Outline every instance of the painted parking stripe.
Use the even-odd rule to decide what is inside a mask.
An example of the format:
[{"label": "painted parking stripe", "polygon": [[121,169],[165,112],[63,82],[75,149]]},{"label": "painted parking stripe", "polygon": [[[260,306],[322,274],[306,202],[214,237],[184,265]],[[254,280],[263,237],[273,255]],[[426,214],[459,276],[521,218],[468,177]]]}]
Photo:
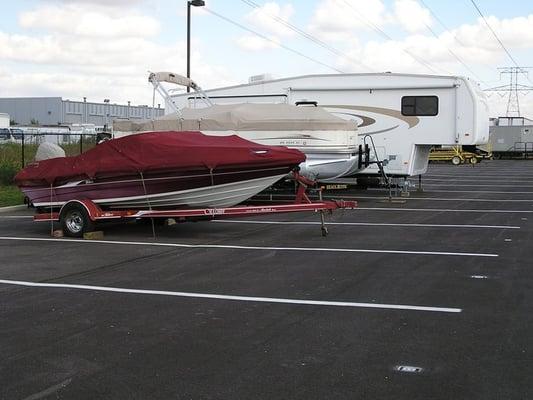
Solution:
[{"label": "painted parking stripe", "polygon": [[[428,187],[426,186],[433,187],[433,186],[440,187],[496,187],[494,186],[501,187],[508,187],[515,188],[518,186],[515,184],[508,185],[504,184],[497,184],[499,185],[491,184],[455,184],[441,183],[443,184],[435,183],[429,183],[423,182],[423,187]],[[418,181],[413,180],[410,181],[415,189],[418,185]],[[524,188],[529,188],[533,187],[533,185],[524,185],[520,184],[519,187]],[[389,190],[385,188],[383,188],[378,190]],[[515,192],[508,192],[511,193],[517,193]],[[478,191],[473,191],[476,192]]]},{"label": "painted parking stripe", "polygon": [[[529,203],[533,202],[533,199],[483,199],[461,198],[443,198],[429,197],[425,198],[415,197],[406,197],[401,200],[410,200],[433,201],[451,201],[458,202],[462,201],[475,202],[529,202]],[[384,200],[388,200],[388,197],[378,196],[343,196],[342,199],[370,199]],[[341,199],[336,196],[334,197],[326,197],[332,199]]]},{"label": "painted parking stripe", "polygon": [[8,280],[0,280],[0,284],[29,287],[73,289],[95,291],[135,294],[167,296],[208,299],[271,303],[321,306],[370,308],[385,309],[420,311],[426,311],[450,313],[458,313],[463,312],[461,308],[438,307],[392,304],[368,303],[337,301],[326,301],[299,299],[275,298],[266,297],[244,296],[202,293],[170,291],[122,288],[118,287],[98,286],[74,284],[48,283]]},{"label": "painted parking stripe", "polygon": [[[428,190],[424,190],[424,193],[471,193],[469,194],[478,193],[486,193],[491,194],[489,193],[500,194],[533,194],[533,191],[502,191],[480,190],[446,190],[430,189]],[[367,189],[368,191],[372,191],[385,192],[389,190],[386,188],[381,189],[378,188],[374,189]]]},{"label": "painted parking stripe", "polygon": [[461,212],[484,213],[533,213],[533,210],[499,210],[489,209],[485,210],[481,209],[448,209],[426,208],[412,208],[378,207],[360,207],[358,206],[356,210],[366,210],[389,211],[404,211],[427,212]]},{"label": "painted parking stripe", "polygon": [[[474,228],[497,229],[520,229],[520,226],[496,225],[479,225],[457,224],[429,224],[407,223],[380,223],[358,222],[327,222],[326,225],[341,226],[377,226],[400,227],[408,227],[451,228]],[[321,225],[321,222],[303,221],[276,221],[254,220],[222,220],[216,220],[210,221],[216,223],[252,224],[264,224],[287,225]]]},{"label": "painted parking stripe", "polygon": [[[402,197],[402,200],[417,200],[422,201],[426,200],[433,201],[451,201],[458,202],[462,201],[469,202],[510,202],[533,203],[533,199],[483,199],[461,198],[448,198],[426,197]],[[328,196],[324,196],[325,199],[333,200],[352,199],[357,199],[388,200],[388,197],[382,196],[375,196],[353,195],[330,195]],[[289,195],[271,195],[270,198],[275,198],[280,199],[289,198]]]},{"label": "painted parking stripe", "polygon": [[[490,179],[495,178],[505,178],[505,174],[501,174],[497,175],[493,174],[484,174],[480,175],[474,174],[466,174],[462,175],[454,174],[439,174],[429,173],[423,175],[423,179],[425,176],[432,177],[458,178],[486,178]],[[515,175],[516,171],[510,169],[509,172],[513,172],[513,179],[520,179],[527,180],[533,178],[533,175]]]},{"label": "painted parking stripe", "polygon": [[62,243],[107,244],[133,246],[155,246],[164,247],[187,248],[222,249],[249,250],[272,251],[311,252],[351,253],[368,253],[391,254],[422,255],[444,256],[483,257],[498,257],[498,254],[486,253],[451,252],[429,251],[403,250],[371,249],[331,248],[293,247],[263,246],[222,245],[214,244],[184,244],[176,243],[154,242],[124,241],[102,240],[69,239],[55,238],[10,237],[3,236],[0,240],[21,241],[38,241]]},{"label": "painted parking stripe", "polygon": [[[479,183],[481,181],[485,181],[492,182],[495,184],[499,184],[500,182],[505,183],[518,183],[516,184],[532,182],[531,181],[532,178],[525,178],[522,180],[510,179],[505,179],[503,176],[502,179],[486,178],[474,176],[472,178],[466,177],[457,177],[445,179],[443,178],[431,178],[423,176],[422,181],[437,181],[450,183],[459,182],[475,182]],[[418,180],[410,180],[416,182]]]}]

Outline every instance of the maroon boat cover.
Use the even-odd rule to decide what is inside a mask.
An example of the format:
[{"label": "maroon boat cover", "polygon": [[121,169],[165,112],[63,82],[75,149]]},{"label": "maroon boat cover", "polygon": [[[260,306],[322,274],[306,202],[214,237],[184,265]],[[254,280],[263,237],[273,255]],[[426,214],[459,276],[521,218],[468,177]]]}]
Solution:
[{"label": "maroon boat cover", "polygon": [[152,171],[199,169],[205,168],[214,170],[218,167],[268,167],[297,165],[305,160],[305,155],[298,150],[257,144],[236,136],[211,136],[192,131],[186,132],[166,131],[168,132],[150,132],[132,135],[104,142],[78,156],[54,158],[30,164],[16,175],[15,182],[20,185],[28,185],[46,182],[50,184],[58,183],[72,178],[91,179],[103,175],[112,175],[126,173],[138,173]]}]

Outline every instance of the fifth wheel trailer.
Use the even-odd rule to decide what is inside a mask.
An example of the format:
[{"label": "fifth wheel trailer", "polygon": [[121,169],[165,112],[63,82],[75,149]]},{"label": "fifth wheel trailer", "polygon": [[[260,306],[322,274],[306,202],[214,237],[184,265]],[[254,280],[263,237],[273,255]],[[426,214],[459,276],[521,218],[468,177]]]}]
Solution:
[{"label": "fifth wheel trailer", "polygon": [[[248,102],[265,103],[284,103],[323,107],[342,118],[357,120],[358,134],[362,139],[368,135],[373,139],[380,159],[387,160],[386,173],[393,176],[410,176],[426,173],[430,148],[435,145],[478,145],[487,143],[489,135],[488,105],[485,96],[476,83],[465,77],[383,73],[339,74],[309,75],[273,80],[255,81],[251,83],[214,89],[205,91],[213,103],[224,104]],[[195,93],[173,94],[174,102],[180,107],[204,107],[205,105]],[[358,174],[378,174],[377,165],[372,165]],[[371,144],[367,137],[366,143]]]}]

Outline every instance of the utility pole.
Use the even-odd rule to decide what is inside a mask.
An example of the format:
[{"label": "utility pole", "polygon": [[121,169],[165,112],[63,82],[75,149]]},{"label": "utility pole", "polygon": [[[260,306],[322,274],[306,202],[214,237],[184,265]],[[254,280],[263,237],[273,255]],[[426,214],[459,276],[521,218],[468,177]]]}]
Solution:
[{"label": "utility pole", "polygon": [[[187,69],[186,73],[188,78],[190,78],[190,57],[191,27],[191,6],[197,7],[201,7],[205,6],[205,0],[188,0],[187,3],[187,57],[186,55],[187,63]],[[187,86],[187,92],[190,93],[190,88],[191,87]]]},{"label": "utility pole", "polygon": [[504,75],[509,75],[510,79],[509,84],[486,89],[484,90],[487,92],[496,92],[503,97],[507,95],[508,97],[506,116],[509,117],[521,117],[519,99],[519,94],[528,94],[533,88],[533,86],[523,85],[518,83],[519,77],[524,75],[529,81],[528,70],[533,69],[533,67],[503,67],[498,69],[500,72],[500,78]]}]

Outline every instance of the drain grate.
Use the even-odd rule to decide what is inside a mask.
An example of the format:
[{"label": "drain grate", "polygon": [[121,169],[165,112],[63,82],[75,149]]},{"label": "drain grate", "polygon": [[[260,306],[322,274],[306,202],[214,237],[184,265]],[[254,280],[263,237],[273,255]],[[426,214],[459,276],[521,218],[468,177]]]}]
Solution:
[{"label": "drain grate", "polygon": [[423,368],[415,366],[401,365],[400,365],[395,368],[398,372],[409,373],[417,374],[423,372]]}]

